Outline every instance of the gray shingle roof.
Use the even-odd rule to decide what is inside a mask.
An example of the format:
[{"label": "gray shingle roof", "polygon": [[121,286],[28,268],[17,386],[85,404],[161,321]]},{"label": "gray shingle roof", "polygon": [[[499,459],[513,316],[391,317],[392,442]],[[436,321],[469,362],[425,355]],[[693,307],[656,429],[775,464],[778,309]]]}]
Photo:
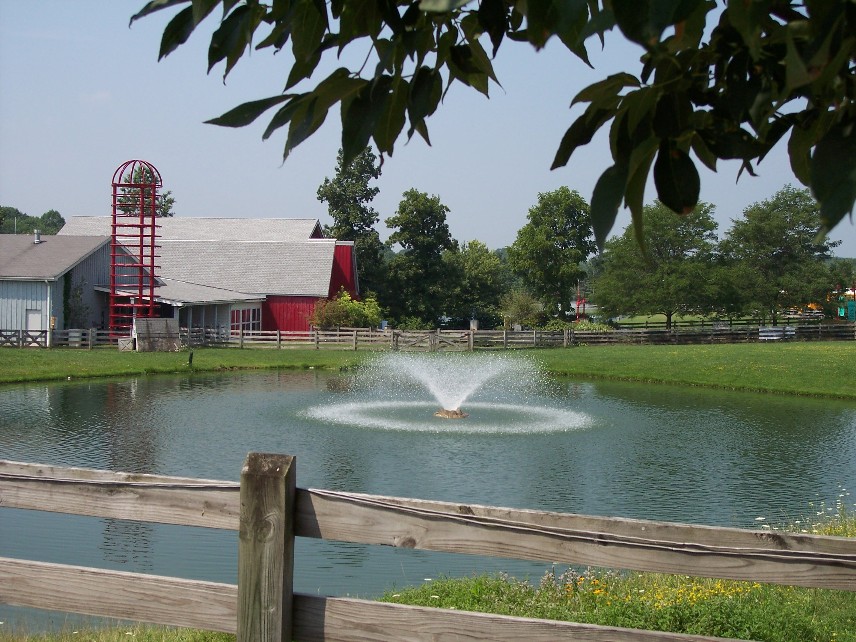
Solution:
[{"label": "gray shingle roof", "polygon": [[41,243],[35,244],[33,235],[22,235],[0,234],[0,278],[7,279],[42,280],[56,280],[102,246],[110,242],[110,236],[67,236],[41,235]]},{"label": "gray shingle roof", "polygon": [[160,267],[158,274],[165,279],[186,283],[230,290],[246,294],[327,297],[336,242],[332,239],[315,239],[298,243],[231,241],[161,241],[158,263]]},{"label": "gray shingle roof", "polygon": [[[257,300],[266,295],[328,297],[336,241],[332,239],[311,238],[313,234],[321,234],[318,219],[165,218],[158,221],[157,275],[164,284],[155,291],[160,300],[184,303],[212,303],[224,301]],[[82,234],[111,233],[111,217],[70,217],[59,234],[67,238]]]},{"label": "gray shingle roof", "polygon": [[[321,233],[320,222],[316,219],[261,219],[194,217],[157,218],[158,234],[161,240],[256,241],[276,241],[293,242],[306,240]],[[111,216],[76,216],[69,218],[58,234],[62,235],[111,235]]]}]

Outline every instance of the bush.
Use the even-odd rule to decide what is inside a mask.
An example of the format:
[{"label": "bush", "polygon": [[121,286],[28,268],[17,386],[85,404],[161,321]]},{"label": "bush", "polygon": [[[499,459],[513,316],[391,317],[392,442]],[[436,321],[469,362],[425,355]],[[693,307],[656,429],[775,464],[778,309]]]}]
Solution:
[{"label": "bush", "polygon": [[369,293],[360,301],[353,299],[347,291],[342,288],[336,298],[325,301],[319,302],[309,320],[314,327],[322,329],[328,329],[342,327],[352,327],[356,328],[375,327],[379,326],[382,314],[380,307],[374,295]]}]

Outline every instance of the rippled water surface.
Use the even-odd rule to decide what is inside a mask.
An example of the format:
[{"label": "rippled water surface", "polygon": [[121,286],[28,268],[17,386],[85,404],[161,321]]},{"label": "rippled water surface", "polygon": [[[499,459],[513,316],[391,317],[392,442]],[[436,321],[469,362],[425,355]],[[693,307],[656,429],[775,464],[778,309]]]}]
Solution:
[{"label": "rippled water surface", "polygon": [[[0,459],[145,473],[157,473],[237,481],[246,454],[252,450],[296,455],[298,486],[546,510],[747,527],[808,516],[822,500],[831,505],[856,477],[856,403],[711,391],[679,387],[545,380],[534,386],[502,386],[491,380],[464,403],[467,420],[434,419],[435,404],[430,395],[362,384],[358,376],[311,371],[196,375],[0,387]],[[237,533],[60,515],[0,508],[0,556],[6,556],[236,583]],[[422,583],[424,578],[504,570],[521,577],[538,578],[545,565],[328,542],[298,540],[295,591],[370,597],[392,588]],[[0,621],[13,622],[39,617],[28,611],[0,606]]]}]

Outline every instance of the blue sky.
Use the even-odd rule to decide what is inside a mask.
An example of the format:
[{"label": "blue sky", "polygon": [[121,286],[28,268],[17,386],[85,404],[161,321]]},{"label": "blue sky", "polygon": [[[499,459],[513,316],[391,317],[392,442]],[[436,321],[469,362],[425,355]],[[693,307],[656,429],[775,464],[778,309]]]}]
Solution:
[{"label": "blue sky", "polygon": [[[332,177],[340,141],[338,110],[332,110],[322,129],[281,163],[284,134],[261,141],[266,118],[249,127],[232,130],[203,124],[242,102],[278,94],[287,76],[288,53],[255,52],[236,66],[224,84],[220,66],[206,76],[208,40],[215,16],[187,44],[162,61],[156,61],[161,33],[173,10],[128,25],[129,17],[144,5],[144,0],[31,0],[24,2],[0,0],[0,203],[34,216],[55,208],[66,218],[76,215],[109,215],[112,172],[127,159],[143,159],[155,164],[176,200],[177,216],[330,218],[315,193],[325,177]],[[583,87],[619,69],[638,74],[640,50],[614,37],[603,52],[594,40],[589,47],[596,70],[590,69],[554,42],[540,53],[521,43],[504,42],[494,63],[502,87],[492,86],[490,100],[460,84],[452,87],[437,114],[428,122],[432,147],[417,136],[407,144],[403,137],[384,164],[374,205],[381,218],[378,230],[387,237],[383,219],[394,214],[403,192],[412,188],[438,196],[450,210],[448,221],[453,236],[460,241],[480,240],[493,249],[511,244],[539,194],[566,184],[588,200],[598,176],[611,163],[605,136],[578,150],[566,168],[549,171],[558,141],[582,108],[568,108],[574,95]],[[795,184],[783,142],[757,167],[759,178],[737,177],[738,163],[721,163],[716,174],[702,168],[702,200],[715,204],[720,235],[749,205],[770,197],[785,184]],[[856,257],[856,225],[847,217],[831,236],[843,242],[835,254]],[[620,232],[630,220],[623,211],[613,232]],[[646,202],[654,199],[654,186],[648,186]]]}]

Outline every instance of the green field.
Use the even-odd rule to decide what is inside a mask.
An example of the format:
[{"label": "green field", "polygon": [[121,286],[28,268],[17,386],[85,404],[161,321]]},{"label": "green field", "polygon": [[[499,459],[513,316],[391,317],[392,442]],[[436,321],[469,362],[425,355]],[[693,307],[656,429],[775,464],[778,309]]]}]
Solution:
[{"label": "green field", "polygon": [[[627,345],[521,350],[519,355],[536,359],[549,373],[580,378],[603,378],[791,394],[856,399],[856,341],[846,342],[792,342],[667,346]],[[0,353],[0,383],[116,376],[136,376],[161,373],[182,373],[244,369],[349,369],[372,357],[374,353],[348,350],[203,348],[194,350],[191,364],[189,352],[157,353],[122,352],[107,348],[91,350],[1,348]]]}]

